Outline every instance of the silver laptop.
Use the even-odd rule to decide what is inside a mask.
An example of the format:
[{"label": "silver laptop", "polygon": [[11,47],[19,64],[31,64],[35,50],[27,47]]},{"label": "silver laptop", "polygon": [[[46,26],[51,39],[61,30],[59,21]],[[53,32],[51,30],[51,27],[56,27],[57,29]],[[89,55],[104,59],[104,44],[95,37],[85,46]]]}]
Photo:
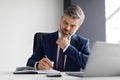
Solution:
[{"label": "silver laptop", "polygon": [[86,65],[85,71],[81,73],[82,72],[69,72],[66,74],[70,75],[84,77],[100,77],[115,76],[120,76],[120,44],[115,44],[103,42],[98,42],[94,43],[94,44],[92,48],[91,53],[88,59],[88,61]]}]

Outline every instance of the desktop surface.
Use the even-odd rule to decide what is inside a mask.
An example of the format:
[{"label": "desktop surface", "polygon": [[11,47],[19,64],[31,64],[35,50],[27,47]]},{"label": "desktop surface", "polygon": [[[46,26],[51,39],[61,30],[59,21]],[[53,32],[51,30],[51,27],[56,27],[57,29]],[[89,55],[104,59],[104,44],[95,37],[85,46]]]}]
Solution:
[{"label": "desktop surface", "polygon": [[120,76],[108,77],[80,77],[70,76],[65,73],[66,72],[61,72],[61,75],[63,76],[59,77],[47,77],[46,74],[13,74],[13,72],[0,72],[0,80],[120,80]]},{"label": "desktop surface", "polygon": [[81,78],[79,77],[68,76],[65,72],[61,72],[61,75],[63,76],[59,77],[47,77],[46,74],[13,74],[13,72],[0,72],[0,80],[81,80]]}]

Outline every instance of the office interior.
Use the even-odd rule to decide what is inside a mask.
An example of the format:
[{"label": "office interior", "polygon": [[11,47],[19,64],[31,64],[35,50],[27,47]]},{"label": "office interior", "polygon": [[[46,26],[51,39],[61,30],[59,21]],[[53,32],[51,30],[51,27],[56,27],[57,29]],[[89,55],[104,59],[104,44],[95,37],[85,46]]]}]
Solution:
[{"label": "office interior", "polygon": [[33,42],[34,34],[37,32],[45,32],[49,33],[55,31],[59,28],[59,22],[61,17],[63,13],[65,8],[71,5],[80,5],[80,7],[84,10],[86,17],[86,18],[80,29],[78,30],[77,34],[89,38],[90,42],[90,47],[92,48],[93,43],[96,41],[106,41],[106,19],[105,4],[105,0],[48,0],[50,1],[46,0],[0,0],[0,66],[1,64],[0,70],[1,72],[6,71],[14,71],[16,67],[22,66],[26,66],[27,59],[32,55],[33,46]]}]

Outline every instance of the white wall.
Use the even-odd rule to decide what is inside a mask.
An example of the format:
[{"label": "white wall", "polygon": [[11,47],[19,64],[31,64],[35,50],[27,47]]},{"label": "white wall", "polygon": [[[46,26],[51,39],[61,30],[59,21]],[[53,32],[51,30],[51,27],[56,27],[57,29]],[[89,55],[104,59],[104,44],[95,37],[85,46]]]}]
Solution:
[{"label": "white wall", "polygon": [[15,70],[16,67],[21,66],[25,66],[28,58],[30,57],[32,53],[33,43],[33,37],[36,32],[51,32],[55,31],[59,28],[59,24],[60,18],[63,13],[63,0],[0,0],[0,71],[11,71]]}]

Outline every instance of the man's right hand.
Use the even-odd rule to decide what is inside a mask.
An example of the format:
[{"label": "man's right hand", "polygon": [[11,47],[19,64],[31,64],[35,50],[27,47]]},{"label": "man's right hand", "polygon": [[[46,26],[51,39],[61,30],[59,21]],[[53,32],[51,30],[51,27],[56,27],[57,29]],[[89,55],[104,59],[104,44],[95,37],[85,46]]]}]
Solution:
[{"label": "man's right hand", "polygon": [[38,63],[37,69],[40,70],[49,70],[53,69],[54,64],[55,63],[47,58],[42,58]]}]

